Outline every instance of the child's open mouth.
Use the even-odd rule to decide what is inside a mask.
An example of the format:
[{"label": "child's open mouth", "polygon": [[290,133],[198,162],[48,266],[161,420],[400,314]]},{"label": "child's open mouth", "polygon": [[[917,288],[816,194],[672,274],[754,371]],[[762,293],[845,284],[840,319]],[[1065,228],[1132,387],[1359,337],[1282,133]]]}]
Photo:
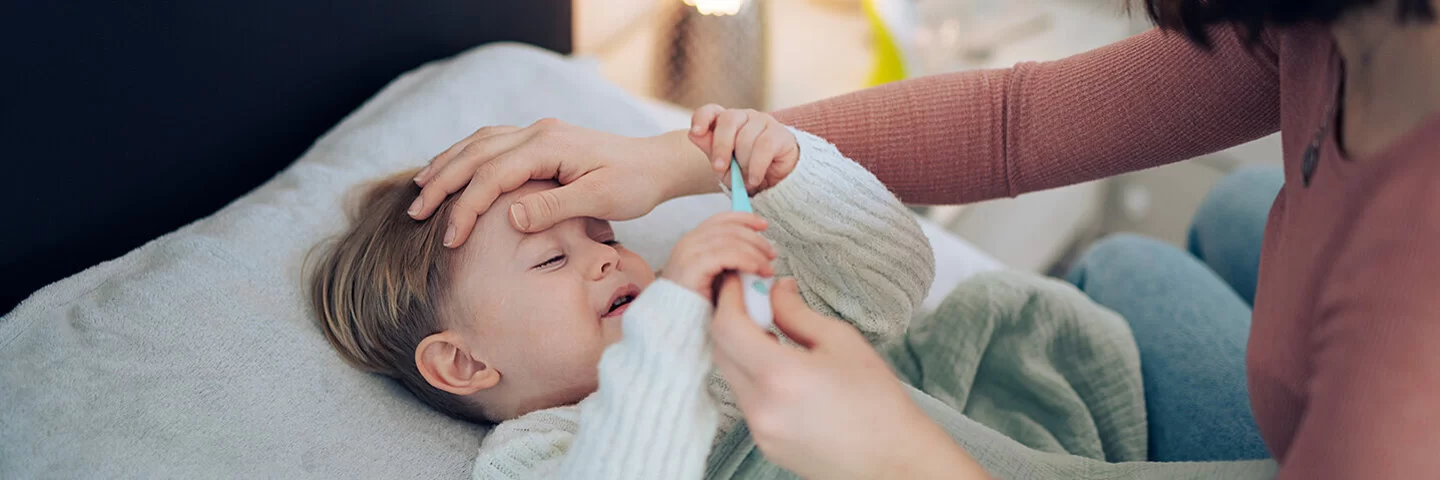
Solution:
[{"label": "child's open mouth", "polygon": [[627,285],[617,290],[613,296],[607,311],[602,316],[602,318],[609,318],[622,315],[638,294],[638,288],[633,285]]}]

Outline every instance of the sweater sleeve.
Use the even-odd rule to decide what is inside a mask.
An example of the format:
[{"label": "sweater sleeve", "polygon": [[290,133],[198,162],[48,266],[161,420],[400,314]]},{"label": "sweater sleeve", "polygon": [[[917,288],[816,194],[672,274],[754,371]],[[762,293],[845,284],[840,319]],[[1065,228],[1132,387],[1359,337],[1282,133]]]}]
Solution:
[{"label": "sweater sleeve", "polygon": [[1211,29],[1212,52],[1193,47],[1180,35],[1153,30],[1095,50],[1053,62],[1022,63],[1008,69],[966,71],[910,79],[775,112],[780,121],[828,139],[875,174],[907,203],[952,204],[1009,196],[1086,181],[1165,164],[1224,149],[1279,130],[1278,65],[1270,37],[1252,49],[1233,28],[1217,27]]},{"label": "sweater sleeve", "polygon": [[706,389],[711,365],[706,326],[712,307],[701,296],[664,279],[654,282],[633,302],[623,317],[623,340],[607,348],[599,364],[599,385],[596,392],[579,404],[577,415],[573,406],[535,412],[501,424],[487,438],[477,459],[473,477],[477,479],[514,478],[635,479],[640,478],[701,479],[717,425],[717,410]]},{"label": "sweater sleeve", "polygon": [[776,266],[777,274],[796,277],[802,296],[817,311],[843,319],[855,325],[873,344],[881,344],[901,334],[926,295],[934,277],[934,255],[928,240],[910,211],[869,172],[840,153],[835,146],[818,137],[792,128],[800,147],[800,158],[796,167],[785,180],[755,196],[753,204],[758,214],[770,221],[765,236],[776,245],[779,255]]}]

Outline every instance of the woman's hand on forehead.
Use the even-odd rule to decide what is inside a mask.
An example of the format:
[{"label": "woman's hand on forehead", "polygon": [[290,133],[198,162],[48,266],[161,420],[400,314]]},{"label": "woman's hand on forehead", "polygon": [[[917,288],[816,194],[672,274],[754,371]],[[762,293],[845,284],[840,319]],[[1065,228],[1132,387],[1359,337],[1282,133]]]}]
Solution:
[{"label": "woman's hand on forehead", "polygon": [[613,220],[635,219],[669,198],[716,190],[703,154],[688,143],[683,134],[643,138],[631,138],[574,126],[550,118],[525,127],[495,126],[482,128],[435,157],[414,179],[423,189],[407,211],[415,219],[429,218],[448,195],[461,192],[450,212],[444,244],[454,248],[466,242],[478,216],[493,208],[502,194],[518,189],[532,179],[556,179],[562,187],[526,194],[501,206],[513,227],[526,233],[543,230],[564,219],[582,216]]}]

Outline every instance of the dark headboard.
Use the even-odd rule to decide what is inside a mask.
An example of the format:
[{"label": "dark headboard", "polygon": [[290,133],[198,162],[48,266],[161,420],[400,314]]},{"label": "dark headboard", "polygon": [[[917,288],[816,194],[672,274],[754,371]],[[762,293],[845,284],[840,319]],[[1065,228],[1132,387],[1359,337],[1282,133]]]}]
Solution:
[{"label": "dark headboard", "polygon": [[156,237],[210,213],[267,180],[301,154],[312,141],[401,72],[479,44],[501,40],[520,41],[568,54],[571,47],[571,0],[281,0],[191,1],[19,0],[0,5],[0,35],[4,72],[0,76],[0,154],[5,158],[0,199],[0,274],[0,313],[6,312],[39,287],[124,253]]}]

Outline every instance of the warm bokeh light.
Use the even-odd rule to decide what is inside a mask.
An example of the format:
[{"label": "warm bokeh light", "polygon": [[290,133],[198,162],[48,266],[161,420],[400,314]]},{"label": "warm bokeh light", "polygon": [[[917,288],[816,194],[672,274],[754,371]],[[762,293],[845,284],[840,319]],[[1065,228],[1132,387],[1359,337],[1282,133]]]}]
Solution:
[{"label": "warm bokeh light", "polygon": [[746,0],[684,0],[685,4],[695,7],[701,14],[708,15],[734,15],[738,13],[744,5]]}]

